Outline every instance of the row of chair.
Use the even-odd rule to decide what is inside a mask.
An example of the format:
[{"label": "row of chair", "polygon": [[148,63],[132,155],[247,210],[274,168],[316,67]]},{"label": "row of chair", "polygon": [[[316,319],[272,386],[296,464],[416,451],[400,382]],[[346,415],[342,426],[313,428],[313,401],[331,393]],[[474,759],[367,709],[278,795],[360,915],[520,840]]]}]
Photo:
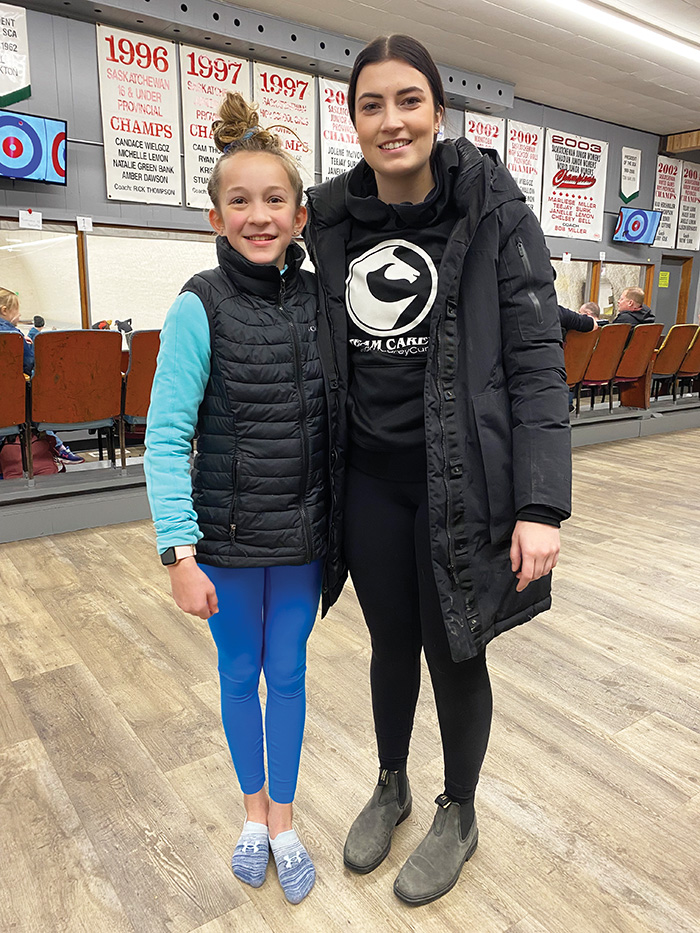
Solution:
[{"label": "row of chair", "polygon": [[593,409],[596,389],[601,388],[608,394],[610,412],[613,406],[613,389],[618,386],[621,403],[640,408],[648,408],[650,404],[652,380],[656,380],[657,387],[663,380],[671,380],[674,403],[676,401],[679,382],[684,379],[692,379],[700,375],[700,328],[696,325],[683,324],[672,326],[665,338],[661,341],[662,324],[645,324],[636,326],[630,338],[630,324],[610,324],[602,328],[584,333],[573,331],[568,332],[564,346],[567,380],[568,385],[576,394],[576,413],[579,415],[582,389],[590,389]]},{"label": "row of chair", "polygon": [[113,331],[72,330],[39,333],[34,341],[35,369],[29,380],[23,373],[23,336],[13,333],[0,333],[0,437],[18,433],[23,441],[23,460],[29,479],[33,480],[31,441],[32,430],[108,429],[111,460],[115,461],[113,431],[118,428],[122,470],[126,469],[125,426],[145,423],[160,342],[160,332],[156,330],[134,332],[127,360],[123,359],[121,334]]}]

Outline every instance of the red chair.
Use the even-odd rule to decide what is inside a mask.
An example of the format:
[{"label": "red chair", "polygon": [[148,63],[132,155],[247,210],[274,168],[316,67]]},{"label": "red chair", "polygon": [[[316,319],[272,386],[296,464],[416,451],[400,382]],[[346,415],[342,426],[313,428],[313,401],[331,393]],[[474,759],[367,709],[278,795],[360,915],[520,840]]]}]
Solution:
[{"label": "red chair", "polygon": [[27,382],[23,369],[24,337],[20,334],[9,332],[0,332],[0,437],[19,434],[23,470],[29,472],[29,464],[31,460],[31,432],[27,412]]},{"label": "red chair", "polygon": [[[39,430],[63,430],[107,427],[111,429],[120,423],[122,378],[121,367],[121,334],[116,332],[93,330],[68,330],[38,334],[35,343],[35,370],[31,382],[31,420]],[[110,457],[114,464],[113,443]],[[122,457],[122,470],[127,465]]]},{"label": "red chair", "polygon": [[666,380],[672,380],[673,401],[676,402],[677,381],[675,377],[698,330],[697,325],[687,324],[680,324],[671,327],[656,356],[652,373],[655,386],[655,400],[658,400],[661,383]]},{"label": "red chair", "polygon": [[564,344],[564,352],[567,384],[569,388],[576,391],[576,414],[580,414],[580,405],[582,381],[599,337],[598,329],[592,331],[582,332],[572,330],[567,332]]},{"label": "red chair", "polygon": [[[647,372],[650,367],[659,338],[663,329],[663,324],[643,324],[635,327],[630,340],[625,349],[613,379],[613,386],[617,386],[620,394],[620,401],[623,405],[623,388],[631,387],[636,382],[639,388],[641,382],[651,384],[647,377]],[[645,391],[643,395],[643,404],[633,406],[647,408],[650,404],[650,399]]]},{"label": "red chair", "polygon": [[609,397],[609,411],[613,408],[612,389],[613,381],[623,353],[630,329],[630,324],[609,324],[600,330],[599,338],[585,373],[582,383],[583,388],[591,388],[591,409],[594,409],[595,391],[597,387],[606,387]]},{"label": "red chair", "polygon": [[125,441],[126,425],[145,424],[150,400],[151,389],[155,373],[158,353],[160,346],[160,331],[156,330],[135,331],[131,339],[129,367],[123,378],[122,403],[122,417],[120,421],[120,443],[123,459],[125,459]]},{"label": "red chair", "polygon": [[[683,380],[689,380],[691,385],[691,394],[692,392],[692,381],[700,375],[700,327],[698,330],[676,374],[674,390],[674,399],[677,386],[680,382],[681,388],[681,397],[683,397]],[[699,398],[700,396],[700,387],[699,389]]]}]

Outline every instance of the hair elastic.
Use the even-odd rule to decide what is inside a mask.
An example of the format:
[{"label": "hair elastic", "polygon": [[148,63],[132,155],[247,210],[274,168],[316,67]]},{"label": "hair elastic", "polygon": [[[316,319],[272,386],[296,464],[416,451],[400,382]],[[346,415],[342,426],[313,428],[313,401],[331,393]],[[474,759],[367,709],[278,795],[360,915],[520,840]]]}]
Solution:
[{"label": "hair elastic", "polygon": [[223,153],[226,154],[241,143],[251,138],[262,130],[261,126],[257,126],[246,131],[243,136],[227,144],[223,149]]}]

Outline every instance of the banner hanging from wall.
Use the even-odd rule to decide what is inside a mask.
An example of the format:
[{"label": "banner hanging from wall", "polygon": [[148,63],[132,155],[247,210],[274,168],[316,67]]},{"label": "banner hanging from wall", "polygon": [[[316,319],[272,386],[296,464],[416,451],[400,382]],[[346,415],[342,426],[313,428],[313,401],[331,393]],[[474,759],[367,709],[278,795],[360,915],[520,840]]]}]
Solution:
[{"label": "banner hanging from wall", "polygon": [[662,215],[653,246],[675,248],[679,211],[681,182],[683,162],[660,155],[657,158],[657,163],[654,192],[653,210],[662,211]]},{"label": "banner hanging from wall", "polygon": [[608,142],[564,133],[557,130],[547,129],[544,164],[544,180],[541,224],[545,235],[596,241],[600,242],[602,238],[608,150]]},{"label": "banner hanging from wall", "polygon": [[315,87],[314,76],[262,63],[254,62],[253,97],[258,105],[261,125],[279,136],[284,148],[299,164],[304,185],[311,184],[315,181],[315,151],[316,131],[315,108]]},{"label": "banner hanging from wall", "polygon": [[625,147],[621,148],[621,163],[620,196],[625,205],[629,203],[639,195],[640,187],[641,161],[642,150]]},{"label": "banner hanging from wall", "polygon": [[31,91],[28,38],[25,9],[18,7],[0,3],[0,107],[5,107],[30,97]]},{"label": "banner hanging from wall", "polygon": [[112,199],[172,205],[182,205],[182,183],[180,157],[180,122],[175,42],[97,25],[98,62],[107,192],[107,198]]},{"label": "banner hanging from wall", "polygon": [[465,111],[464,118],[464,135],[479,148],[495,149],[503,161],[505,157],[505,119],[474,112]]},{"label": "banner hanging from wall", "polygon": [[682,180],[676,249],[700,250],[700,163],[682,162]]},{"label": "banner hanging from wall", "polygon": [[508,120],[506,137],[506,165],[525,197],[528,205],[539,220],[541,215],[542,181],[542,172],[544,145],[544,127]]},{"label": "banner hanging from wall", "polygon": [[344,173],[353,167],[362,157],[360,145],[347,108],[347,84],[319,77],[321,156],[321,172],[324,180],[330,177]]},{"label": "banner hanging from wall", "polygon": [[250,101],[250,63],[246,60],[185,45],[180,45],[180,78],[184,149],[185,187],[185,202],[188,207],[205,208],[210,206],[207,188],[209,178],[220,153],[213,142],[211,130],[212,123],[218,116],[218,107],[227,92],[239,92],[246,100]]}]

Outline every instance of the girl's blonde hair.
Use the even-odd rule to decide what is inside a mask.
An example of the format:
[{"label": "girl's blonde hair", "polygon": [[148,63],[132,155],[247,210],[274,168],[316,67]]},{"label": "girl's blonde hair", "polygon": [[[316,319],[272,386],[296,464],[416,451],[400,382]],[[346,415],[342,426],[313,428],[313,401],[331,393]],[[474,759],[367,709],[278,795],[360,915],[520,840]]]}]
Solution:
[{"label": "girl's blonde hair", "polygon": [[239,152],[266,152],[280,158],[290,181],[296,200],[297,208],[301,205],[303,193],[303,183],[295,161],[283,150],[278,136],[261,127],[257,110],[253,104],[249,104],[239,93],[228,92],[223,100],[219,109],[219,119],[212,123],[212,132],[215,145],[223,154],[217,161],[208,183],[208,193],[213,204],[218,210],[222,167],[225,161]]},{"label": "girl's blonde hair", "polygon": [[16,311],[19,305],[19,299],[16,293],[8,289],[0,287],[0,312],[5,317],[5,311],[14,312]]}]

